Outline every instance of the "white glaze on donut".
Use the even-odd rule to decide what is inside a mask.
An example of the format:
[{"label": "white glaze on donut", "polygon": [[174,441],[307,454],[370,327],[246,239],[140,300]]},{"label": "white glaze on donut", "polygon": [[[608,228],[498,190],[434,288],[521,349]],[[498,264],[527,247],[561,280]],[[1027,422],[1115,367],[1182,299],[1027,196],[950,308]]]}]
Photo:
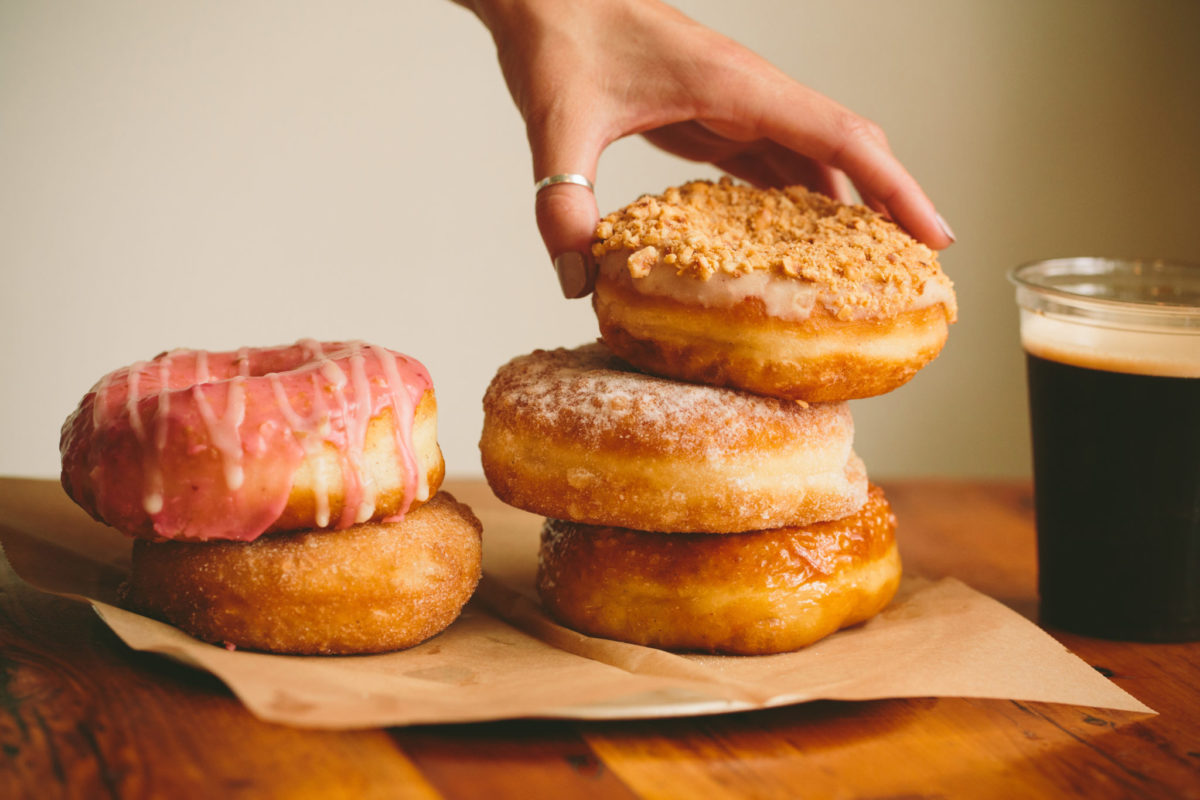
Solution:
[{"label": "white glaze on donut", "polygon": [[[645,250],[656,250],[650,247],[639,251],[618,250],[606,252],[600,260],[599,268],[604,278],[648,296],[671,299],[686,306],[727,309],[751,299],[759,301],[768,317],[800,323],[811,318],[818,304],[831,315],[838,315],[845,320],[869,320],[883,317],[877,307],[889,307],[889,314],[926,308],[939,303],[950,310],[957,308],[952,284],[942,274],[925,281],[919,293],[899,305],[883,303],[867,304],[860,307],[846,306],[837,293],[801,278],[764,270],[747,271],[737,274],[719,272],[702,279],[691,275],[682,275],[657,252],[649,260],[639,259]],[[884,284],[862,288],[885,295],[895,288]]]}]

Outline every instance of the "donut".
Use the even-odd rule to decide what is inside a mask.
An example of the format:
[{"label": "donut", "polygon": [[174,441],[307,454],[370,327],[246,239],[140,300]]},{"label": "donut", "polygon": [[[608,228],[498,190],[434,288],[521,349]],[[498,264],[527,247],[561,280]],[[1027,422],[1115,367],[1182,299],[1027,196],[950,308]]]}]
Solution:
[{"label": "donut", "polygon": [[227,540],[250,541],[274,531],[349,527],[362,522],[398,519],[438,491],[445,469],[436,437],[436,402],[429,373],[416,359],[364,343],[303,340],[293,345],[222,352],[174,350],[103,376],[64,423],[61,437],[62,483],[68,494],[95,518],[131,536],[156,540],[206,541]]},{"label": "donut", "polygon": [[470,509],[445,492],[441,492],[398,522],[363,523],[338,531],[324,530],[267,534],[251,542],[227,541],[189,542],[135,540],[131,575],[123,590],[125,606],[168,622],[202,640],[240,648],[292,654],[334,654],[373,653],[410,647],[442,631],[458,616],[477,585],[481,572],[481,525]]},{"label": "donut", "polygon": [[846,404],[803,404],[731,389],[677,382],[635,371],[597,342],[572,349],[541,350],[514,359],[500,368],[485,393],[481,456],[485,476],[494,493],[506,503],[541,515],[585,523],[662,532],[730,533],[840,518],[856,512],[866,500],[867,481],[863,464],[852,449],[853,421]]},{"label": "donut", "polygon": [[873,485],[863,509],[847,518],[810,525],[721,536],[708,534],[662,534],[549,519],[544,525],[540,540],[537,590],[546,610],[565,625],[590,635],[664,649],[747,655],[771,654],[799,649],[840,629],[866,620],[885,608],[898,587],[901,567],[894,537],[895,519],[882,491]]},{"label": "donut", "polygon": [[810,402],[833,402],[879,395],[901,386],[941,351],[957,312],[952,284],[939,267],[935,254],[882,216],[862,206],[846,206],[803,188],[756,189],[726,181],[695,181],[640,200],[600,220],[591,246],[598,265],[593,302],[603,339],[616,355],[645,371],[671,378],[735,387],[767,395]]}]

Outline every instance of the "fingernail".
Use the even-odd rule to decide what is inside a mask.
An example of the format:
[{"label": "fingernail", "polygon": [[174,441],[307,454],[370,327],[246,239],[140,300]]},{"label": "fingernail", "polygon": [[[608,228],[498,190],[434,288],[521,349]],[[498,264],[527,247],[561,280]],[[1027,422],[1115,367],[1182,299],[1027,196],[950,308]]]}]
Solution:
[{"label": "fingernail", "polygon": [[953,231],[945,220],[940,214],[936,214],[936,218],[943,232],[952,242],[956,241],[956,237]]},{"label": "fingernail", "polygon": [[554,259],[554,265],[563,295],[569,299],[578,298],[587,294],[589,286],[588,266],[583,254],[576,252],[566,252],[561,254]]}]

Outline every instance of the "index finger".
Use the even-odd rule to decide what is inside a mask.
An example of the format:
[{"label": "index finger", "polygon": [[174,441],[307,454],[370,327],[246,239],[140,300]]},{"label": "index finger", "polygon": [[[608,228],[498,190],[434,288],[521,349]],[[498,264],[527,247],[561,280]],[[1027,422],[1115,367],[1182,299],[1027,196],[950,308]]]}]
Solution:
[{"label": "index finger", "polygon": [[915,237],[930,246],[939,249],[949,246],[955,239],[932,203],[916,181],[889,150],[873,123],[809,88],[785,78],[770,88],[767,96],[759,98],[759,107],[769,110],[758,118],[759,128],[765,136],[789,148],[845,173],[865,197],[871,198],[886,208],[891,217]]}]

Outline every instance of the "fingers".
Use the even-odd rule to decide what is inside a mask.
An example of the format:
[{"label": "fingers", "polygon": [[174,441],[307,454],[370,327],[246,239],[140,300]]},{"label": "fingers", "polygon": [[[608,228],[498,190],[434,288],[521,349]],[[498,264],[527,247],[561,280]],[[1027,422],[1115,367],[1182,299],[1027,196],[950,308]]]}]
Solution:
[{"label": "fingers", "polygon": [[[563,295],[567,298],[584,297],[592,292],[597,267],[591,255],[591,241],[600,216],[593,191],[585,186],[559,182],[536,193],[535,208],[538,228],[555,268]],[[576,121],[565,124],[560,117],[530,122],[528,129],[536,179],[567,173],[582,174],[590,181],[594,180],[601,146],[593,135]]]},{"label": "fingers", "polygon": [[595,265],[590,253],[591,241],[599,216],[597,205],[593,194],[587,187],[569,184],[558,184],[545,188],[537,194],[535,206],[538,228],[555,268],[563,295],[567,298],[579,298],[590,294],[594,285]]},{"label": "fingers", "polygon": [[771,139],[845,173],[855,185],[866,204],[888,215],[918,239],[935,248],[944,248],[954,241],[953,234],[915,180],[892,154],[879,127],[808,88],[785,79],[784,83],[777,85],[771,98],[759,98],[772,113],[761,119],[760,127]]},{"label": "fingers", "polygon": [[642,137],[660,149],[691,161],[717,163],[731,158],[746,150],[748,146],[745,141],[730,139],[715,132],[709,127],[698,122],[689,120],[665,125],[642,132]]},{"label": "fingers", "polygon": [[[920,240],[935,248],[947,247],[955,238],[919,185],[894,156],[880,127],[803,85],[730,40],[719,38],[709,41],[706,50],[695,58],[699,68],[691,70],[685,83],[695,109],[694,124],[727,144],[742,143],[745,147],[713,161],[756,183],[800,182],[839,199],[848,199],[849,187],[836,175],[840,172],[848,176],[866,204],[887,215]],[[795,155],[760,147],[761,140],[769,140]]]},{"label": "fingers", "polygon": [[832,197],[840,202],[847,204],[851,204],[855,202],[854,188],[850,180],[843,172],[836,170],[829,170],[832,174],[833,192]]},{"label": "fingers", "polygon": [[849,204],[855,203],[856,199],[849,181],[843,173],[772,142],[770,148],[765,157],[773,164],[781,179],[778,185],[802,185],[841,202]]},{"label": "fingers", "polygon": [[836,178],[839,173],[813,161],[786,150],[769,142],[767,147],[741,153],[733,157],[713,163],[724,171],[759,187],[780,187],[800,185],[840,201],[850,203],[855,202],[853,196],[844,192],[844,183],[839,184]]},{"label": "fingers", "polygon": [[802,185],[845,203],[855,203],[855,197],[850,183],[842,173],[767,139],[744,139],[749,131],[700,120],[672,124],[643,132],[644,138],[663,150],[693,161],[710,162],[732,175],[760,187]]}]

